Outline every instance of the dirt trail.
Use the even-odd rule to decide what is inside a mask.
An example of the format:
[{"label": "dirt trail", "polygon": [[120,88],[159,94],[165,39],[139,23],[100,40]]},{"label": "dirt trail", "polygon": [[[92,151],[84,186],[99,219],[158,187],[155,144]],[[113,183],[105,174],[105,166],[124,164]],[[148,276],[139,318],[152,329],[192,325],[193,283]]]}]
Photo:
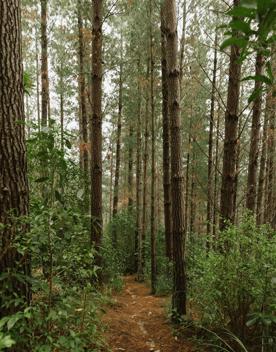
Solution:
[{"label": "dirt trail", "polygon": [[108,344],[112,352],[120,351],[135,352],[145,352],[149,351],[162,352],[192,352],[193,350],[190,344],[179,340],[173,336],[171,327],[166,317],[165,308],[167,304],[165,298],[161,297],[157,297],[150,295],[150,290],[143,284],[137,282],[133,276],[129,276],[124,279],[125,283],[124,288],[121,293],[114,297],[115,303],[113,307],[109,309],[103,318],[104,323],[108,326],[105,336]]}]

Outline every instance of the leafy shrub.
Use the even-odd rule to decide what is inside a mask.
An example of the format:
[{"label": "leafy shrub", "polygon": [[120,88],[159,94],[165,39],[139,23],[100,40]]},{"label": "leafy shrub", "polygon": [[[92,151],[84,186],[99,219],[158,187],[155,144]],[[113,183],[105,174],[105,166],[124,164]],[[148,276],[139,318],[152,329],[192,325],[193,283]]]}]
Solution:
[{"label": "leafy shrub", "polygon": [[[271,314],[272,305],[275,304],[275,283],[276,251],[275,234],[267,227],[257,227],[254,221],[250,216],[246,216],[239,227],[231,226],[220,234],[217,249],[212,249],[206,254],[204,241],[198,240],[189,250],[189,290],[191,303],[199,319],[208,326],[213,328],[226,327],[243,339],[248,337],[251,331],[247,323],[254,312],[261,312],[267,314]],[[255,335],[258,330],[254,329]]]}]

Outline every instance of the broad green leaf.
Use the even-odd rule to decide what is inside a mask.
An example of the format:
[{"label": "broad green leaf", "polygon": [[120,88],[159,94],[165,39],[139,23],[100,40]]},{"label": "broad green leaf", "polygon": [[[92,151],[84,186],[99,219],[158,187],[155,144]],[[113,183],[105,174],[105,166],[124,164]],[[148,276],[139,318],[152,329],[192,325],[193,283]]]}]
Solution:
[{"label": "broad green leaf", "polygon": [[230,23],[230,27],[233,29],[241,31],[246,34],[247,34],[251,33],[251,29],[249,23],[246,22],[242,20],[234,19],[236,20],[231,21]]},{"label": "broad green leaf", "polygon": [[243,81],[253,80],[256,81],[265,83],[270,85],[271,83],[272,85],[272,80],[268,77],[264,75],[256,75],[254,76],[248,76],[243,79]]},{"label": "broad green leaf", "polygon": [[221,44],[221,50],[222,50],[229,46],[234,45],[235,45],[241,48],[245,48],[247,45],[247,40],[243,38],[231,37],[227,39]]},{"label": "broad green leaf", "polygon": [[18,320],[20,320],[21,316],[19,315],[14,315],[16,316],[12,316],[11,319],[8,320],[7,325],[7,329],[10,330],[12,329]]},{"label": "broad green leaf", "polygon": [[273,71],[272,70],[271,63],[269,62],[267,62],[266,67],[266,72],[271,81],[272,83],[274,79]]},{"label": "broad green leaf", "polygon": [[248,100],[249,103],[254,102],[252,101],[256,100],[257,97],[261,94],[262,90],[263,89],[256,89],[258,90],[254,90],[250,96]]},{"label": "broad green leaf", "polygon": [[256,10],[251,8],[240,6],[236,6],[238,7],[235,7],[228,12],[228,15],[230,15],[234,17],[247,17],[253,19],[255,18],[256,14]]},{"label": "broad green leaf", "polygon": [[10,335],[5,336],[4,337],[2,333],[0,333],[0,350],[4,350],[4,349],[12,347],[15,343],[14,339],[13,341]]}]

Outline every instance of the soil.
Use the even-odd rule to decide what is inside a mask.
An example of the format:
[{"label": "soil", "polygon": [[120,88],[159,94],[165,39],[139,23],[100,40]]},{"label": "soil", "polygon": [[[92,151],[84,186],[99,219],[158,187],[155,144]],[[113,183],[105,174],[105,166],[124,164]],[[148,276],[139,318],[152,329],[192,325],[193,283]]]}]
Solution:
[{"label": "soil", "polygon": [[173,330],[166,313],[166,308],[169,307],[169,298],[150,295],[150,290],[145,284],[137,282],[134,276],[129,276],[124,278],[124,288],[120,293],[114,296],[114,304],[107,311],[102,320],[106,325],[105,337],[109,347],[108,350],[114,352],[118,351],[137,352],[145,352],[149,351],[162,352],[192,352],[193,348],[189,342],[179,340],[179,338],[173,335]]}]

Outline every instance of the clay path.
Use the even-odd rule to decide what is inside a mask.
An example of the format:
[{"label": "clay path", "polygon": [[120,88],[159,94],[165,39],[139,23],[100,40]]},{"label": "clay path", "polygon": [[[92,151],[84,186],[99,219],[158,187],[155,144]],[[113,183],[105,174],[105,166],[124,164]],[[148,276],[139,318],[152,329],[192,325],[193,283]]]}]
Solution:
[{"label": "clay path", "polygon": [[124,290],[114,297],[114,304],[103,317],[103,321],[107,327],[105,335],[109,348],[112,352],[120,351],[135,352],[145,352],[149,351],[162,352],[192,352],[191,345],[178,339],[173,336],[172,329],[166,316],[167,299],[163,297],[155,297],[150,294],[150,290],[143,284],[136,282],[134,276],[129,276],[124,279]]}]

